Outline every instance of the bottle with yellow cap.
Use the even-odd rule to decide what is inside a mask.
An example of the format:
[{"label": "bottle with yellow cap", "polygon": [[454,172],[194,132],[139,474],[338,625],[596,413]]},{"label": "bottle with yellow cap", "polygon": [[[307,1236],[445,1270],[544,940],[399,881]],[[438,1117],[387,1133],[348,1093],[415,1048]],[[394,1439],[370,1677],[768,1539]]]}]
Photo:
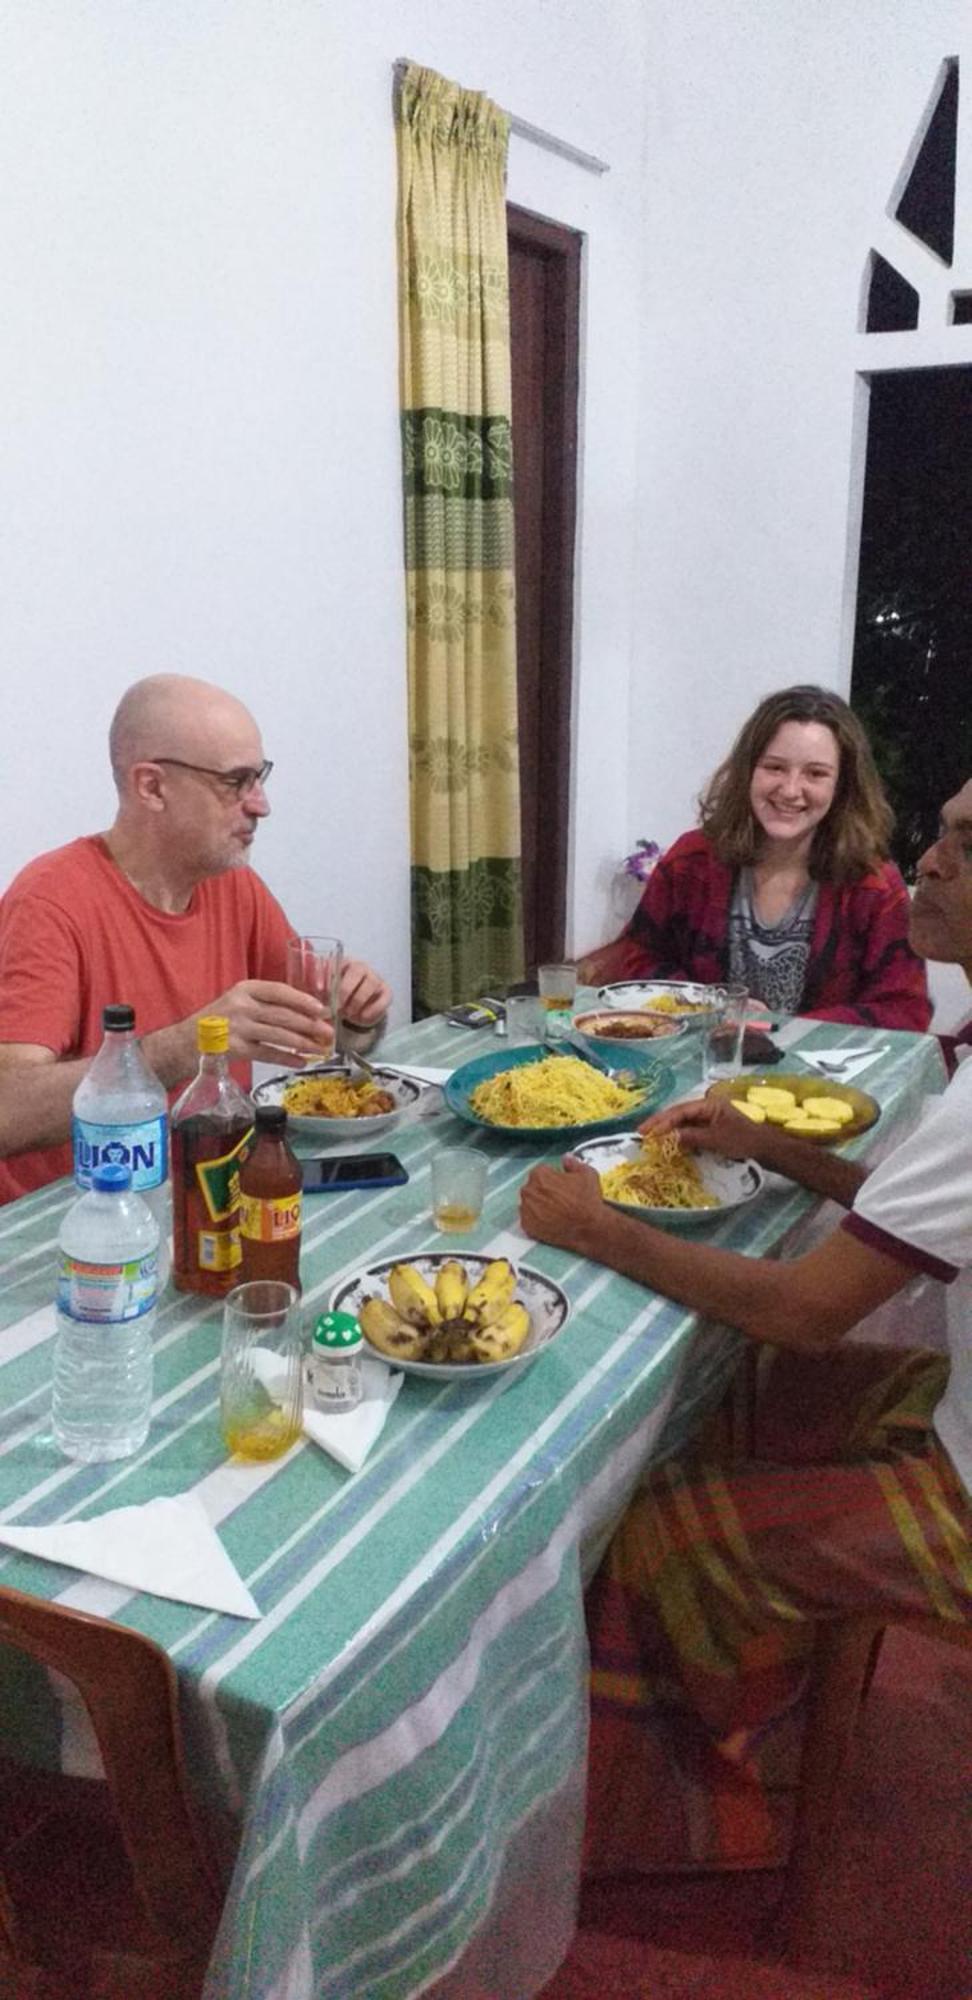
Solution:
[{"label": "bottle with yellow cap", "polygon": [[239,1171],[252,1134],[254,1115],[252,1100],[229,1072],[229,1022],[221,1016],[204,1016],[196,1024],[200,1061],[197,1075],[180,1097],[172,1110],[173,1282],[177,1288],[221,1297],[238,1281],[241,1256]]}]

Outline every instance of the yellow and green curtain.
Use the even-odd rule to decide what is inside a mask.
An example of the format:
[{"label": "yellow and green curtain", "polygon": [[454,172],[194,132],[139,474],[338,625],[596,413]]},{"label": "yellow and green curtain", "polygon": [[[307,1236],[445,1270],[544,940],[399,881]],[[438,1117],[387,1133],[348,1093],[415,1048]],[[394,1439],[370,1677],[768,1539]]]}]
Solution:
[{"label": "yellow and green curtain", "polygon": [[508,118],[488,99],[413,64],[401,78],[397,106],[401,402],[407,599],[411,810],[413,987],[417,1015],[508,985],[523,973],[512,478],[509,296],[505,193]]}]

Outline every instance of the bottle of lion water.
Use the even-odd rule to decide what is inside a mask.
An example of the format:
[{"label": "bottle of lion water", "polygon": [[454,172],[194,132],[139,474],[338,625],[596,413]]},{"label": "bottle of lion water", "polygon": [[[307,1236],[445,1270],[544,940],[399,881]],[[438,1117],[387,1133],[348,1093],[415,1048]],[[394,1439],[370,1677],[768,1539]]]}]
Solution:
[{"label": "bottle of lion water", "polygon": [[157,1254],[159,1237],[156,1220],[145,1202],[132,1189],[129,1167],[109,1164],[95,1168],[91,1189],[77,1198],[67,1212],[59,1233],[60,1265],[56,1313],[57,1337],[54,1360],[52,1413],[54,1437],[63,1454],[86,1463],[130,1456],[142,1446],[150,1424],[153,1378],[153,1329],[158,1291]]},{"label": "bottle of lion water", "polygon": [[168,1274],[171,1207],[168,1148],[168,1110],[165,1090],[147,1063],[135,1033],[135,1013],[131,1005],[113,1004],[103,1009],[104,1042],[74,1095],[72,1126],[75,1183],[83,1191],[90,1190],[96,1168],[110,1163],[129,1167],[133,1189],[151,1208],[159,1227],[159,1285],[164,1286]]}]

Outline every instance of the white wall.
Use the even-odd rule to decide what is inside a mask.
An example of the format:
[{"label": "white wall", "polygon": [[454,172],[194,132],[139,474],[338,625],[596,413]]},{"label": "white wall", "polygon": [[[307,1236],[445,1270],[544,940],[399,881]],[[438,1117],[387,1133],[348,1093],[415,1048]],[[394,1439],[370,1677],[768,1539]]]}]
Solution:
[{"label": "white wall", "polygon": [[585,932],[593,924],[597,852],[618,852],[626,834],[624,731],[632,632],[634,537],[639,486],[636,427],[644,29],[639,2],[430,0],[397,6],[298,0],[33,0],[0,19],[0,253],[5,299],[0,331],[4,411],[0,584],[5,762],[0,885],[31,855],[111,818],[104,732],[116,699],[131,678],[165,668],[202,673],[237,690],[257,711],[275,765],[272,820],[260,831],[257,864],[300,927],[334,929],[387,971],[404,1003],[408,988],[407,793],[400,476],[398,452],[391,62],[401,54],[429,63],[613,163],[600,182],[516,139],[511,144],[509,197],[590,233],[578,639],[575,868]]},{"label": "white wall", "polygon": [[[960,0],[764,0],[649,0],[650,52],[646,101],[646,247],[636,659],[632,680],[629,833],[667,840],[693,822],[696,792],[757,700],[775,686],[815,679],[847,692],[850,670],[849,618],[857,582],[852,560],[867,398],[862,390],[854,438],[855,375],[865,366],[972,360],[972,328],[945,328],[944,295],[950,285],[972,287],[972,10]],[[961,59],[959,192],[954,270],[950,275],[885,216],[892,190],[944,56]],[[923,291],[919,334],[866,336],[856,331],[863,267],[872,244],[883,249]]]},{"label": "white wall", "polygon": [[120,691],[135,675],[174,666],[233,685],[256,709],[277,768],[257,863],[300,927],[336,929],[408,992],[407,792],[390,64],[400,54],[426,62],[611,162],[602,180],[513,138],[510,199],[586,232],[570,941],[580,949],[618,927],[613,870],[637,834],[669,839],[692,820],[696,791],[759,694],[792,678],[846,685],[854,384],[864,348],[890,360],[972,358],[972,329],[941,326],[942,287],[972,283],[972,190],[961,204],[954,279],[918,259],[928,304],[919,336],[862,337],[854,330],[862,270],[908,144],[944,55],[964,58],[963,118],[972,114],[972,11],[960,0],[620,0],[369,0],[35,0],[0,11],[0,367],[5,425],[0,464],[0,628],[5,756],[0,884],[30,855],[110,818],[105,726]]}]

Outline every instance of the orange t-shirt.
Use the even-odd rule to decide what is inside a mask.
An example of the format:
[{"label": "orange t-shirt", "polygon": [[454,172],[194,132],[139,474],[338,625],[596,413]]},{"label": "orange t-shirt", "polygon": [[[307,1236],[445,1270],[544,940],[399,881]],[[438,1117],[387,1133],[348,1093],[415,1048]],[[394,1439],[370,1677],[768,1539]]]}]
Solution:
[{"label": "orange t-shirt", "polygon": [[[83,837],[26,865],[0,900],[0,1042],[45,1045],[60,1059],[90,1056],[102,1045],[102,1007],[118,1001],[135,1008],[137,1033],[144,1035],[186,1019],[244,978],[285,979],[287,937],[294,934],[280,906],[251,868],[232,869],[198,883],[185,913],[165,914],[147,903],[118,868],[100,836]],[[0,1158],[0,1204],[72,1170],[71,1146],[65,1145]],[[242,1081],[249,1081],[248,1065],[234,1066]]]}]

